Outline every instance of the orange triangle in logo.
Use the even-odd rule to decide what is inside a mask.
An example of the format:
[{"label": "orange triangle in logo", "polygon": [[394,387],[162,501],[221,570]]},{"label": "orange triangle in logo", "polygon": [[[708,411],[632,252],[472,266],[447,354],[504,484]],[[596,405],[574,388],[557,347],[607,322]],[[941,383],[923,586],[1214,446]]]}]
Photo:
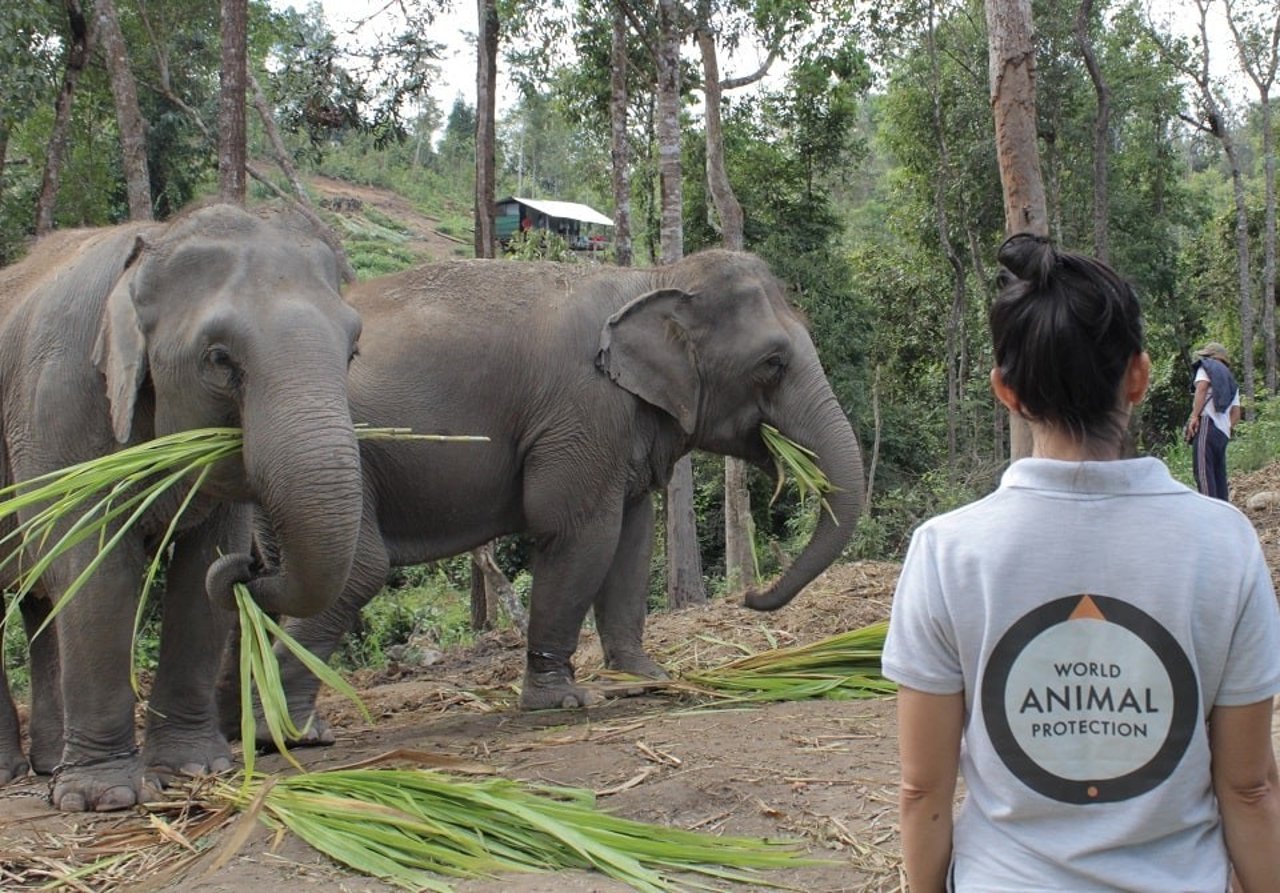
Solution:
[{"label": "orange triangle in logo", "polygon": [[1105,620],[1104,616],[1090,595],[1084,595],[1070,616],[1070,620],[1088,619],[1101,620]]}]

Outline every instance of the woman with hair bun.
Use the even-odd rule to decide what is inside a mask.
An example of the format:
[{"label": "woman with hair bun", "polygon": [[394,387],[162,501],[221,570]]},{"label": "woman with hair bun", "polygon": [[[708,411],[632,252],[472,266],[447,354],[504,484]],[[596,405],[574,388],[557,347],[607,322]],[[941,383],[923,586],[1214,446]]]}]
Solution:
[{"label": "woman with hair bun", "polygon": [[[1233,872],[1246,893],[1280,890],[1280,787],[1270,733],[1274,695],[1280,692],[1280,612],[1255,531],[1238,509],[1178,484],[1158,459],[1121,457],[1129,413],[1145,394],[1150,372],[1139,303],[1131,286],[1100,260],[1057,250],[1044,238],[1023,234],[1009,238],[999,250],[1000,289],[989,315],[995,362],[990,379],[996,398],[1030,425],[1034,454],[1010,465],[994,494],[925,523],[914,533],[897,587],[883,660],[884,675],[898,682],[902,852],[911,893],[1025,891],[1229,891]],[[966,797],[953,820],[957,772],[965,779]]]}]

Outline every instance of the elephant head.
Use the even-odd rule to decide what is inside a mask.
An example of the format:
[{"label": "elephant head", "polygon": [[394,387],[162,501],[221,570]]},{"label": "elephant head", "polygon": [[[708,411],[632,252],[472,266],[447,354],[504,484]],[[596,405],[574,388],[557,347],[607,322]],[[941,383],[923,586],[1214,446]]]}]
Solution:
[{"label": "elephant head", "polygon": [[835,490],[826,496],[831,512],[822,511],[813,536],[783,575],[765,591],[746,594],[747,606],[771,611],[784,605],[837,558],[851,536],[861,509],[864,487],[861,454],[855,435],[828,382],[805,324],[786,300],[781,286],[760,258],[739,252],[707,251],[655,272],[655,289],[632,300],[607,320],[597,364],[619,385],[672,416],[687,439],[688,447],[739,457],[772,470],[772,463],[759,428],[768,422],[795,442],[813,451]]},{"label": "elephant head", "polygon": [[359,454],[347,400],[347,370],[360,330],[358,314],[341,299],[338,257],[307,221],[278,212],[264,219],[233,207],[215,205],[195,211],[163,230],[138,236],[104,308],[94,361],[105,378],[113,431],[118,442],[209,426],[240,426],[245,441],[240,459],[223,461],[204,486],[214,499],[257,502],[267,514],[278,536],[282,561],[276,573],[257,577],[247,554],[224,555],[210,570],[207,585],[214,599],[231,604],[231,584],[245,581],[264,609],[304,616],[325,609],[338,597],[352,562],[361,511]]}]

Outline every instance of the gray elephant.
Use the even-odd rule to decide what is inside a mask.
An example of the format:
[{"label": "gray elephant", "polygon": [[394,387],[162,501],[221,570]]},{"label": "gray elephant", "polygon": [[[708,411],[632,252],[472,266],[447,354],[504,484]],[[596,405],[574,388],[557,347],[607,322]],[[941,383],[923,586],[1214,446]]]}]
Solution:
[{"label": "gray elephant", "polygon": [[[327,659],[368,600],[383,586],[390,567],[419,563],[462,552],[503,534],[527,532],[534,545],[527,664],[520,705],[529,710],[587,705],[593,694],[576,684],[571,662],[586,613],[592,608],[608,667],[648,677],[664,675],[642,648],[653,525],[652,493],[667,484],[676,460],[695,448],[738,457],[773,468],[759,428],[766,421],[814,452],[836,488],[806,548],[769,590],[748,594],[746,604],[763,610],[781,607],[837,557],[853,532],[863,496],[862,463],[854,431],[831,390],[808,332],[764,262],[750,254],[709,250],[667,268],[641,270],[482,260],[428,266],[361,283],[347,296],[363,319],[362,353],[351,368],[352,417],[376,425],[406,425],[420,431],[488,436],[489,443],[447,445],[400,442],[363,442],[364,514],[353,571],[337,606],[289,627],[302,644]],[[285,658],[283,670],[291,712],[300,721],[311,715],[318,682],[296,662]],[[309,743],[333,740],[317,717]]]},{"label": "gray elephant", "polygon": [[[351,567],[360,520],[361,482],[359,452],[348,406],[347,371],[360,330],[359,316],[341,297],[337,255],[311,225],[286,213],[255,214],[214,204],[169,222],[59,233],[38,243],[24,261],[0,273],[0,397],[3,403],[0,467],[5,483],[18,482],[161,435],[206,426],[241,426],[245,438],[241,457],[220,463],[180,522],[167,572],[158,670],[151,688],[143,751],[135,746],[133,695],[129,679],[131,633],[143,568],[178,508],[178,496],[157,503],[31,646],[33,688],[29,759],[22,753],[12,701],[0,696],[0,784],[27,771],[53,772],[52,803],[65,811],[127,808],[172,774],[229,768],[230,750],[218,727],[214,694],[234,582],[245,582],[265,609],[301,616],[332,605]],[[36,594],[21,605],[28,634],[97,550],[92,541],[49,567]],[[252,503],[258,503],[280,538],[280,563],[273,574],[257,574],[249,553]]]}]

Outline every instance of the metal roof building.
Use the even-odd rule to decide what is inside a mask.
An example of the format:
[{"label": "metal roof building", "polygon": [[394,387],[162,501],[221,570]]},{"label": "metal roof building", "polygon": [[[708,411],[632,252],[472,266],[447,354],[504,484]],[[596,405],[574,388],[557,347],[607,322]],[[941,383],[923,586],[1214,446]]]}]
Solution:
[{"label": "metal roof building", "polygon": [[584,231],[596,227],[613,227],[613,220],[585,204],[557,200],[508,197],[496,202],[496,233],[499,240],[505,243],[519,230],[539,229],[558,234],[571,244],[584,237]]}]

